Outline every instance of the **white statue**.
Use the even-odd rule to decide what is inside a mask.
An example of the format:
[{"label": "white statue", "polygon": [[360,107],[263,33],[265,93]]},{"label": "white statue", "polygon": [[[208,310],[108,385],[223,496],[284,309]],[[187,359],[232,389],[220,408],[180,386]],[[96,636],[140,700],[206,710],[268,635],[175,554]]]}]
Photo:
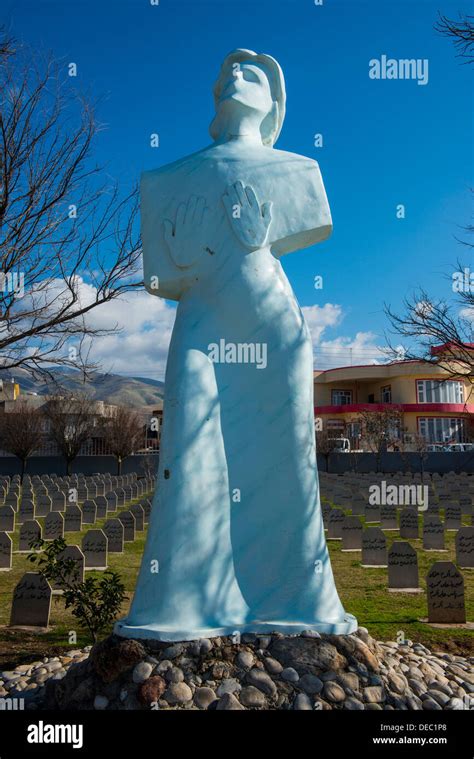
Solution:
[{"label": "white statue", "polygon": [[282,70],[272,57],[238,49],[226,57],[214,89],[216,115],[210,129],[214,144],[174,163],[144,174],[141,186],[145,285],[151,294],[179,301],[166,370],[164,416],[157,489],[138,583],[128,618],[117,623],[115,632],[126,637],[184,640],[250,631],[298,632],[307,629],[333,633],[350,633],[358,627],[355,618],[344,611],[336,591],[322,525],[315,452],[312,343],[307,325],[278,258],[326,239],[332,231],[330,212],[318,165],[314,160],[273,148],[285,116],[285,88]]}]

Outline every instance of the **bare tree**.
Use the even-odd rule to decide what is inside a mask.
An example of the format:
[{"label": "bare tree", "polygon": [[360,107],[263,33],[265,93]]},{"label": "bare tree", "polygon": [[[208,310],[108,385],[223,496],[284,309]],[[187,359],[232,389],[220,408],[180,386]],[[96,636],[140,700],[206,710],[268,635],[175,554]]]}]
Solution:
[{"label": "bare tree", "polygon": [[466,63],[474,63],[474,16],[468,15],[460,14],[458,19],[453,20],[440,13],[438,21],[435,25],[435,30],[442,35],[452,39],[458,52],[458,56],[464,58]]},{"label": "bare tree", "polygon": [[398,408],[391,408],[380,411],[363,410],[359,413],[358,417],[361,427],[361,432],[362,438],[372,452],[376,454],[376,471],[380,471],[380,461],[381,455],[391,447],[395,446],[398,447],[403,436],[403,412]]},{"label": "bare tree", "polygon": [[136,449],[144,433],[144,424],[137,412],[125,407],[118,407],[114,415],[107,419],[104,426],[104,437],[107,447],[110,451],[117,461],[117,475],[121,474],[123,460],[132,454]]},{"label": "bare tree", "polygon": [[15,402],[14,412],[3,412],[0,418],[0,448],[16,456],[21,461],[21,480],[23,481],[27,460],[41,445],[43,437],[43,417],[38,409],[32,407],[26,401],[20,400]]},{"label": "bare tree", "polygon": [[329,455],[335,451],[338,446],[334,437],[330,437],[327,428],[324,428],[316,432],[316,447],[317,453],[322,455],[325,460],[325,472],[328,472]]},{"label": "bare tree", "polygon": [[71,465],[80,452],[81,448],[91,437],[96,427],[97,419],[95,402],[87,395],[65,393],[51,397],[43,407],[45,416],[49,423],[49,433],[66,462],[66,471],[69,476]]},{"label": "bare tree", "polygon": [[76,94],[65,63],[42,58],[31,50],[4,38],[0,45],[0,352],[2,368],[25,367],[44,374],[47,364],[80,367],[85,373],[92,367],[87,354],[91,336],[113,331],[93,328],[87,318],[96,308],[142,285],[138,270],[141,252],[137,229],[138,193],[136,187],[124,197],[103,169],[91,161],[94,139],[100,127],[94,114],[94,106]]}]

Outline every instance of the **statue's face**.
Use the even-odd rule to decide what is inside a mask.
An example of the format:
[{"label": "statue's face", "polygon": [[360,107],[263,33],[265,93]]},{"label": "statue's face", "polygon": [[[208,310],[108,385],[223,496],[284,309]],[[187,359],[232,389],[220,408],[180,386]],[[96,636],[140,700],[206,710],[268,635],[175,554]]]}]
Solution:
[{"label": "statue's face", "polygon": [[273,100],[268,77],[263,67],[249,62],[231,63],[222,79],[222,86],[218,103],[218,109],[222,106],[227,108],[234,107],[240,110],[243,108],[258,111],[265,115],[271,111]]}]

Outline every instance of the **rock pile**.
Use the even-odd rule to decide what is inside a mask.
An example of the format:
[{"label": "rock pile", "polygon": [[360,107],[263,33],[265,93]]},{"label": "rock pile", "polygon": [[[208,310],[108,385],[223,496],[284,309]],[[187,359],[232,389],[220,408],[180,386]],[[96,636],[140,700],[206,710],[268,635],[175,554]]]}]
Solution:
[{"label": "rock pile", "polygon": [[170,644],[153,641],[137,641],[111,636],[93,647],[88,658],[68,663],[66,676],[51,676],[35,699],[33,708],[87,710],[181,709],[216,710],[272,709],[277,710],[349,709],[354,710],[433,710],[474,708],[474,659],[448,654],[433,654],[423,645],[417,643],[375,642],[364,628],[359,628],[356,634],[345,636],[320,635],[310,631],[297,636],[243,634],[238,644],[231,637]]}]

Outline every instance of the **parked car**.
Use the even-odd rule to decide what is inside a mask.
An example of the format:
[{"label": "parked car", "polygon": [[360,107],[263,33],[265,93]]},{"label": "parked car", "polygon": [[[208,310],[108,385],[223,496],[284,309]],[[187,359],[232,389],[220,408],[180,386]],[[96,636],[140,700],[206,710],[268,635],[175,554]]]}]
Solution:
[{"label": "parked car", "polygon": [[350,442],[348,438],[333,438],[331,439],[334,444],[334,452],[349,453],[351,449]]}]

